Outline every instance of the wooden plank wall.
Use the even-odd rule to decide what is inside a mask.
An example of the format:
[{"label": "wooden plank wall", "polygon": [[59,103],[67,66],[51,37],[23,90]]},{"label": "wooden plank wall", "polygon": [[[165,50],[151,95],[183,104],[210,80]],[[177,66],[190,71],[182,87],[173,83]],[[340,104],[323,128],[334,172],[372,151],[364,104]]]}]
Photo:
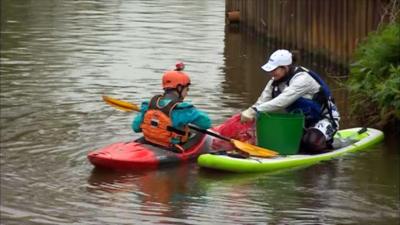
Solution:
[{"label": "wooden plank wall", "polygon": [[246,27],[272,42],[277,46],[283,46],[287,48],[302,50],[324,55],[333,61],[339,62],[347,64],[351,58],[357,45],[369,32],[377,29],[384,11],[384,7],[388,4],[389,0],[226,0],[226,12],[236,11],[240,11],[240,27]]}]

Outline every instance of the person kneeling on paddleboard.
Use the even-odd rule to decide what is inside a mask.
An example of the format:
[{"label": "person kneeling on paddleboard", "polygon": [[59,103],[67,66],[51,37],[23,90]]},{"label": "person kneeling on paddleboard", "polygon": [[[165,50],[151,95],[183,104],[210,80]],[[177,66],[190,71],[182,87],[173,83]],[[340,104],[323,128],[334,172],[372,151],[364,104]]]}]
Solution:
[{"label": "person kneeling on paddleboard", "polygon": [[241,113],[241,122],[253,121],[258,112],[272,112],[284,110],[288,112],[297,112],[301,111],[305,117],[305,131],[302,138],[301,145],[301,151],[312,153],[319,153],[330,147],[334,135],[339,127],[340,116],[330,92],[329,88],[317,73],[300,66],[295,66],[293,54],[287,50],[281,49],[273,53],[266,64],[261,68],[273,76],[267,84],[261,95],[256,102],[256,103]]},{"label": "person kneeling on paddleboard", "polygon": [[175,70],[165,72],[162,78],[162,86],[164,90],[163,94],[152,97],[150,101],[143,102],[141,106],[141,112],[133,119],[132,128],[135,132],[143,132],[145,140],[151,143],[169,148],[172,150],[184,151],[181,145],[188,141],[189,135],[189,130],[188,123],[193,124],[203,129],[207,129],[211,127],[211,121],[209,117],[206,113],[195,108],[192,104],[183,101],[188,94],[190,83],[190,79],[188,75],[182,71],[184,68],[184,63],[177,63]]}]

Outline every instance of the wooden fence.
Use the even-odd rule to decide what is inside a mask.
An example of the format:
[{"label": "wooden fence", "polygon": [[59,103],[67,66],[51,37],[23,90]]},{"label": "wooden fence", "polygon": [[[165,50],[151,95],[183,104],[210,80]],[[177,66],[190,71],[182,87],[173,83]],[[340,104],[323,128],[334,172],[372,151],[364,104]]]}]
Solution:
[{"label": "wooden fence", "polygon": [[347,64],[351,58],[357,45],[370,31],[374,31],[385,18],[390,4],[390,0],[226,0],[227,22],[230,18],[228,13],[238,11],[240,16],[239,25],[253,31],[272,42],[277,46],[293,49],[303,50],[323,55],[334,61]]}]

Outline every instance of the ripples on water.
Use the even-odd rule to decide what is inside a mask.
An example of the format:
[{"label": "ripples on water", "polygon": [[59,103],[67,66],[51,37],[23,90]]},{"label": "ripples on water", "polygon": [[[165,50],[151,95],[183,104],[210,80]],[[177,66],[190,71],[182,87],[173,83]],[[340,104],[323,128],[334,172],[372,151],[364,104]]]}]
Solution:
[{"label": "ripples on water", "polygon": [[[361,156],[364,160],[349,159],[347,163],[335,162],[303,170],[274,175],[232,175],[200,170],[193,164],[161,170],[121,173],[93,170],[86,159],[86,153],[109,143],[138,137],[131,130],[132,114],[115,111],[101,101],[101,95],[106,94],[138,103],[160,92],[160,78],[164,70],[172,68],[176,61],[183,60],[193,81],[189,97],[195,105],[208,112],[216,124],[248,105],[263,86],[263,82],[250,82],[246,76],[257,73],[258,67],[264,60],[257,44],[249,42],[244,55],[243,48],[237,45],[242,39],[237,33],[225,36],[224,27],[224,1],[41,1],[3,0],[1,4],[1,120],[1,219],[4,224],[124,224],[130,223],[151,224],[155,223],[172,224],[280,224],[323,223],[330,224],[372,221],[376,224],[395,221],[399,207],[398,176],[394,165],[399,163],[398,157],[383,169],[382,162],[390,157],[377,150]],[[242,58],[254,59],[251,70],[240,65]],[[372,180],[368,180],[364,173],[375,173]],[[393,179],[378,179],[390,170],[388,177]],[[370,161],[368,157],[375,157],[376,161]]]}]

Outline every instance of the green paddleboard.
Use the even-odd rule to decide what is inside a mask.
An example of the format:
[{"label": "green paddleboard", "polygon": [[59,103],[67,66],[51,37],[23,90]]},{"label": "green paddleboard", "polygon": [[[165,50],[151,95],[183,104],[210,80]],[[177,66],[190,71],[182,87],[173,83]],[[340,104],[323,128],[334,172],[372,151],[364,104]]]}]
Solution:
[{"label": "green paddleboard", "polygon": [[352,129],[339,130],[335,137],[336,141],[340,140],[343,145],[334,150],[325,153],[313,155],[298,154],[296,155],[280,156],[273,158],[264,158],[252,157],[244,159],[242,158],[237,158],[225,155],[211,154],[205,154],[200,156],[197,161],[198,165],[202,167],[225,171],[238,172],[238,173],[261,172],[273,171],[297,167],[301,167],[315,164],[321,161],[329,160],[347,153],[354,152],[367,149],[371,146],[378,143],[383,140],[384,136],[383,132],[369,127],[364,133],[360,134],[356,133],[362,129],[360,128],[350,128]]}]

